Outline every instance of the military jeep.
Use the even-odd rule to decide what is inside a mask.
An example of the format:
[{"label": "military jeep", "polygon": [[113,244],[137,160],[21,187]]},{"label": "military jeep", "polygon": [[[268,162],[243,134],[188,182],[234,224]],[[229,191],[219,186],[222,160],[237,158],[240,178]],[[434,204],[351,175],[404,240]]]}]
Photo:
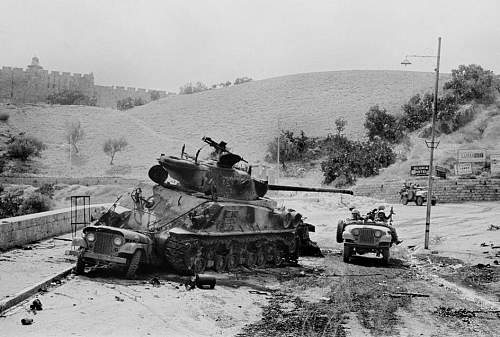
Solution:
[{"label": "military jeep", "polygon": [[[390,228],[385,220],[378,216],[375,209],[369,213],[364,217],[339,221],[337,228],[337,243],[344,243],[343,252],[343,261],[349,263],[352,255],[363,255],[367,253],[375,253],[377,257],[382,256],[382,263],[388,264],[390,256],[390,249],[395,240]],[[390,217],[392,222],[392,211]]]},{"label": "military jeep", "polygon": [[[399,193],[400,195],[400,200],[403,205],[407,205],[409,201],[410,202],[415,202],[416,205],[421,206],[427,201],[428,197],[428,191],[418,186],[412,185],[414,184],[408,185],[405,184]],[[436,205],[437,201],[437,197],[433,194],[431,198],[431,204],[432,206]]]},{"label": "military jeep", "polygon": [[138,222],[134,219],[132,211],[117,206],[116,201],[113,206],[101,215],[100,218],[84,228],[82,233],[82,237],[73,239],[72,245],[78,249],[65,252],[68,255],[72,255],[77,257],[77,261],[75,270],[77,274],[84,274],[86,266],[91,266],[117,264],[125,267],[125,274],[127,278],[133,278],[141,264],[161,263],[154,251],[153,238],[146,233],[139,230]]}]

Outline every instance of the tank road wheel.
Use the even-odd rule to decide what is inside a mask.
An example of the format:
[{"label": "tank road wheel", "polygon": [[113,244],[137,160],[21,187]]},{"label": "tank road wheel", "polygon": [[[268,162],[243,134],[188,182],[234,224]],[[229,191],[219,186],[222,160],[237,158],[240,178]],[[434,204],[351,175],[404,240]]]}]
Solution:
[{"label": "tank road wheel", "polygon": [[277,247],[273,252],[273,265],[277,267],[278,267],[282,266],[284,261],[283,260],[281,252]]},{"label": "tank road wheel", "polygon": [[126,272],[126,278],[131,279],[133,279],[135,276],[139,266],[139,264],[141,260],[142,255],[142,251],[140,250],[136,250],[131,258],[128,260]]},{"label": "tank road wheel", "polygon": [[84,258],[78,257],[76,264],[75,271],[75,272],[77,275],[81,275],[85,274],[85,263],[83,259]]},{"label": "tank road wheel", "polygon": [[352,247],[345,245],[344,244],[343,257],[343,262],[348,263],[350,262],[350,258],[352,254]]},{"label": "tank road wheel", "polygon": [[249,252],[247,256],[246,265],[249,268],[255,268],[256,262],[256,257],[255,253]]},{"label": "tank road wheel", "polygon": [[226,269],[227,271],[231,271],[235,269],[237,265],[238,261],[238,257],[234,254],[230,254],[226,255],[226,264],[225,262]]},{"label": "tank road wheel", "polygon": [[423,205],[424,201],[422,196],[417,196],[415,201],[416,203],[416,205],[421,206]]},{"label": "tank road wheel", "polygon": [[262,250],[263,249],[261,249],[257,251],[256,256],[256,264],[257,268],[261,268],[265,266],[267,261],[266,260],[266,256]]},{"label": "tank road wheel", "polygon": [[207,261],[203,256],[199,256],[194,259],[193,263],[191,268],[194,274],[199,274],[204,272],[206,268]]},{"label": "tank road wheel", "polygon": [[214,270],[217,272],[223,272],[225,268],[225,261],[224,256],[218,254],[215,256],[214,265]]},{"label": "tank road wheel", "polygon": [[390,252],[389,248],[384,248],[382,251],[382,262],[384,265],[388,265],[389,264]]},{"label": "tank road wheel", "polygon": [[407,205],[408,203],[408,197],[406,196],[402,196],[401,198],[401,202],[403,205]]},{"label": "tank road wheel", "polygon": [[338,223],[337,228],[337,232],[336,239],[337,243],[341,243],[343,242],[343,238],[342,236],[345,226],[345,225],[344,221],[340,220]]}]

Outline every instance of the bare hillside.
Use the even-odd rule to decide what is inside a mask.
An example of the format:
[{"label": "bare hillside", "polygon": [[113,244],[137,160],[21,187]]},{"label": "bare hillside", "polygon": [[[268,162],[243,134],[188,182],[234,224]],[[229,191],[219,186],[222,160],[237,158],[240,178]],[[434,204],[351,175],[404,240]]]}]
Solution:
[{"label": "bare hillside", "polygon": [[[39,173],[49,175],[78,176],[113,175],[144,177],[161,152],[179,154],[182,144],[186,143],[188,152],[194,153],[201,144],[201,137],[206,135],[227,141],[233,150],[242,153],[244,157],[254,162],[263,159],[266,146],[278,133],[277,120],[281,119],[281,129],[305,130],[307,135],[318,136],[333,132],[334,120],[342,115],[348,122],[347,132],[350,136],[359,137],[364,135],[363,122],[365,113],[371,105],[379,104],[394,112],[413,94],[428,90],[433,84],[433,73],[386,71],[341,71],[292,75],[247,83],[241,85],[189,95],[172,96],[125,112],[102,108],[78,106],[28,106],[22,107],[2,106],[10,115],[8,123],[0,123],[1,132],[26,132],[39,138],[49,146],[40,160],[41,168]],[[73,154],[70,172],[68,144],[65,140],[66,124],[79,120],[85,132],[85,137],[80,147],[82,151],[77,155]],[[109,158],[104,155],[102,147],[107,138],[125,136],[129,144],[127,151],[117,154],[114,166],[109,166]]]}]

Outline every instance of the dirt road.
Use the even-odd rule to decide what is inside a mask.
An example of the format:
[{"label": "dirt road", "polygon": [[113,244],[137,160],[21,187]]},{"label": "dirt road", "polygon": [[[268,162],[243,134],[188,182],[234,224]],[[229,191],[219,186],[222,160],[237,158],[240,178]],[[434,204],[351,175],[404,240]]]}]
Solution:
[{"label": "dirt road", "polygon": [[[218,282],[214,290],[193,289],[188,291],[182,284],[182,280],[164,272],[150,272],[133,281],[122,280],[113,270],[99,269],[86,276],[73,276],[38,296],[44,306],[42,311],[30,312],[28,303],[10,309],[0,321],[2,336],[232,336],[496,336],[500,330],[499,301],[500,272],[496,264],[500,231],[488,231],[488,226],[500,218],[493,203],[464,204],[460,205],[445,204],[434,207],[431,231],[431,250],[422,250],[425,207],[395,205],[398,232],[405,243],[392,249],[392,259],[386,268],[373,256],[356,257],[350,264],[343,263],[340,254],[340,245],[334,241],[337,220],[348,215],[347,206],[354,205],[364,211],[371,209],[376,201],[364,198],[319,197],[315,194],[281,195],[286,204],[309,216],[308,221],[318,225],[313,237],[326,251],[326,258],[302,258],[298,267],[291,266],[277,269],[243,270],[230,274],[217,274]],[[20,320],[26,317],[34,318],[34,324],[22,326]],[[149,283],[156,276],[161,284]]]}]

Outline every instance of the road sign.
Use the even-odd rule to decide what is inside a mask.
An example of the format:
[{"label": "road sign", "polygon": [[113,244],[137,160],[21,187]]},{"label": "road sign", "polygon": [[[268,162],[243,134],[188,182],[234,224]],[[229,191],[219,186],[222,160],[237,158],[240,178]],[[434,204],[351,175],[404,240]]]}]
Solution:
[{"label": "road sign", "polygon": [[411,168],[410,174],[413,176],[428,176],[429,172],[429,165],[412,165]]},{"label": "road sign", "polygon": [[490,155],[491,167],[491,174],[500,174],[500,154],[492,154]]},{"label": "road sign", "polygon": [[461,163],[485,163],[486,159],[486,152],[483,150],[458,150],[458,162]]},{"label": "road sign", "polygon": [[472,163],[457,163],[456,166],[456,171],[457,175],[465,175],[472,174]]}]

